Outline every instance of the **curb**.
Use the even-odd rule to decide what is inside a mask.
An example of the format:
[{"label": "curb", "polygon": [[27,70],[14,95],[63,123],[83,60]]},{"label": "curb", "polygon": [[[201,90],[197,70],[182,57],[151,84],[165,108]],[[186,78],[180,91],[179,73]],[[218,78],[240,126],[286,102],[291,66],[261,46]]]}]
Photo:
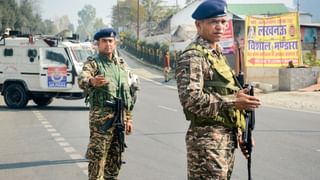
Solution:
[{"label": "curb", "polygon": [[[121,53],[125,54],[125,55],[130,57],[131,58],[135,61],[145,66],[147,66],[156,70],[160,72],[158,73],[161,73],[162,76],[163,72],[163,68],[156,65],[154,65],[143,60],[136,57],[130,53],[123,49],[119,50],[120,52]],[[171,80],[175,79],[174,76],[175,76],[174,73],[175,75],[175,70],[172,70],[172,68],[169,74],[169,76],[171,76],[170,80],[171,78]]]},{"label": "curb", "polygon": [[161,67],[154,65],[144,61],[145,60],[140,59],[136,57],[130,53],[123,49],[119,49],[120,52],[124,54],[126,54],[126,56],[130,56],[128,57],[132,58],[138,62],[142,64],[158,70],[162,72],[163,70]]}]

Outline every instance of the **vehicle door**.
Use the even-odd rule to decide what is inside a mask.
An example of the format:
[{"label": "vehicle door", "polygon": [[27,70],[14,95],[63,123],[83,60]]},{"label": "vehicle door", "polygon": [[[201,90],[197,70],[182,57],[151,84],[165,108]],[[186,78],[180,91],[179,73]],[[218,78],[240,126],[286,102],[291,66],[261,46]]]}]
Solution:
[{"label": "vehicle door", "polygon": [[74,78],[72,72],[72,65],[70,61],[69,57],[66,52],[66,49],[61,47],[52,47],[48,48],[41,48],[40,57],[40,84],[41,88],[49,90],[70,89],[72,89]]}]

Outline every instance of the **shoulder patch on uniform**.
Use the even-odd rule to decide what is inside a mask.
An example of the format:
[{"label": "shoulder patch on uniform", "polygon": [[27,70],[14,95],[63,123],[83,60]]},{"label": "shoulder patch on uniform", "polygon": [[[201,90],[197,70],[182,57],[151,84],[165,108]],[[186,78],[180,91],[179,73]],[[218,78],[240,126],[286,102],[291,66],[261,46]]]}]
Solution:
[{"label": "shoulder patch on uniform", "polygon": [[123,58],[119,56],[118,58],[117,56],[117,61],[122,64],[124,63],[124,59]]},{"label": "shoulder patch on uniform", "polygon": [[198,49],[188,49],[186,50],[182,53],[181,57],[202,57],[204,54]]},{"label": "shoulder patch on uniform", "polygon": [[96,59],[94,57],[90,56],[86,58],[88,59],[86,60],[90,61],[94,61]]}]

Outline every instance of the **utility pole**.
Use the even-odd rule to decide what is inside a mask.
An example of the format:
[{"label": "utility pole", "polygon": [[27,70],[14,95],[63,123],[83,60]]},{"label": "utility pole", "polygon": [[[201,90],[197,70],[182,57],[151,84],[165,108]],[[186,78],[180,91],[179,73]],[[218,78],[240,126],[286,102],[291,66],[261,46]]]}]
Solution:
[{"label": "utility pole", "polygon": [[120,33],[120,7],[119,0],[117,0],[117,10],[118,18],[117,16],[118,20],[118,24],[117,22],[118,28],[118,33]]},{"label": "utility pole", "polygon": [[176,13],[178,10],[178,0],[176,0]]},{"label": "utility pole", "polygon": [[137,0],[137,41],[139,41],[139,27],[140,29],[139,25],[140,27],[139,16],[139,0]]},{"label": "utility pole", "polygon": [[[297,26],[298,26],[299,32],[297,33],[300,33],[301,32],[300,27],[301,29],[300,22],[300,11],[299,13],[300,9],[300,4],[299,0],[297,0],[297,8],[298,22],[299,22]],[[300,58],[299,56],[300,60],[299,65],[303,65],[303,60],[302,47],[303,39],[299,38],[301,39],[300,42],[300,49],[299,47],[300,54]]]}]

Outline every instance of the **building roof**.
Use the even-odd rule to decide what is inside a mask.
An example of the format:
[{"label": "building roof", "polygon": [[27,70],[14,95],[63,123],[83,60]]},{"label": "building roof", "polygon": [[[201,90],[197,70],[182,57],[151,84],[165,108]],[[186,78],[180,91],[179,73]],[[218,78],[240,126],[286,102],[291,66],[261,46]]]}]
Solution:
[{"label": "building roof", "polygon": [[315,27],[319,28],[320,27],[320,23],[302,23],[299,25],[306,27]]},{"label": "building roof", "polygon": [[196,27],[192,24],[192,25],[190,24],[188,25],[179,25],[175,32],[173,33],[171,41],[174,42],[183,42],[187,40],[188,39],[189,39],[193,38],[197,31]]},{"label": "building roof", "polygon": [[232,13],[236,15],[270,15],[283,13],[290,12],[290,11],[284,4],[280,3],[258,3],[254,4],[229,4],[228,6],[228,10]]}]

